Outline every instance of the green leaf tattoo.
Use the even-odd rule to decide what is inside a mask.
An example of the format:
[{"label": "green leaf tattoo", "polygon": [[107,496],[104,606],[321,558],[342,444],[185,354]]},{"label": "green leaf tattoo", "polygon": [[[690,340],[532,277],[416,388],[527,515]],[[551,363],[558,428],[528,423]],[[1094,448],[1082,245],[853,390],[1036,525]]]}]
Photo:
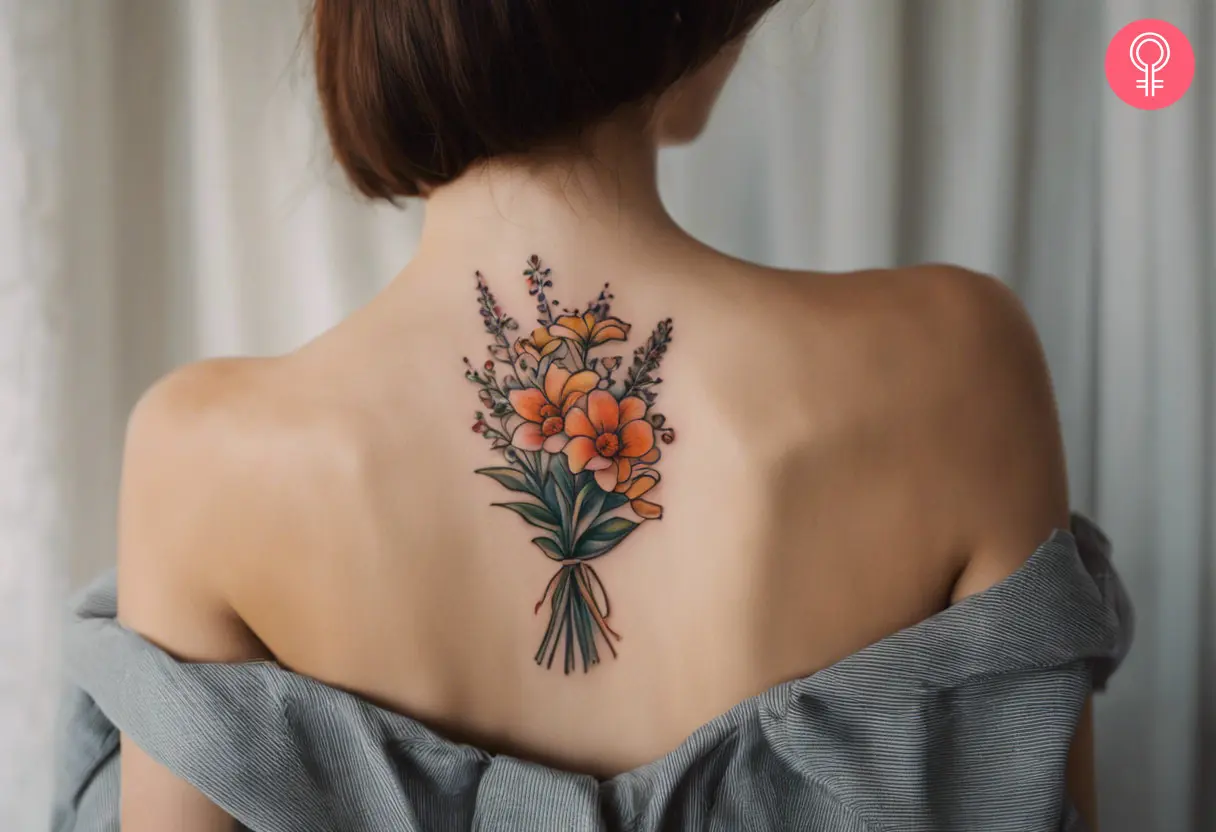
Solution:
[{"label": "green leaf tattoo", "polygon": [[561,530],[560,521],[553,511],[543,504],[520,502],[496,503],[491,505],[507,508],[515,512],[525,519],[529,524],[546,530],[557,531]]},{"label": "green leaf tattoo", "polygon": [[538,497],[542,497],[534,487],[529,477],[521,471],[510,467],[494,467],[478,469],[474,472],[492,478],[500,484],[512,491],[528,493]]},{"label": "green leaf tattoo", "polygon": [[559,560],[563,557],[562,549],[555,540],[549,537],[537,537],[532,539],[532,542],[540,548],[546,555],[552,559]]}]

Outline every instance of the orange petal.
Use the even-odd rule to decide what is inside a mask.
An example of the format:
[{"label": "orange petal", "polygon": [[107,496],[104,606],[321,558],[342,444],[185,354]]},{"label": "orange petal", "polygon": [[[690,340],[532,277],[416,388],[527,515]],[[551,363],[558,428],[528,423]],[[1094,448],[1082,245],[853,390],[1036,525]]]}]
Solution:
[{"label": "orange petal", "polygon": [[575,408],[570,410],[565,416],[565,432],[572,437],[578,436],[592,438],[598,435],[595,429],[589,420],[587,415],[583,410]]},{"label": "orange petal", "polygon": [[627,423],[644,417],[646,410],[646,404],[642,399],[632,396],[621,399],[619,403],[620,411],[620,421],[622,425]]},{"label": "orange petal", "polygon": [[621,458],[617,460],[618,468],[618,483],[622,483],[629,479],[632,468],[632,463],[627,459]]},{"label": "orange petal", "polygon": [[555,340],[545,327],[538,327],[531,332],[531,341],[539,348],[546,348],[548,344]]},{"label": "orange petal", "polygon": [[643,420],[635,420],[624,425],[619,431],[621,445],[619,453],[623,457],[640,458],[655,446],[653,426]]},{"label": "orange petal", "polygon": [[585,470],[594,471],[599,471],[610,468],[615,471],[616,463],[614,460],[610,460],[601,456],[594,456],[586,465]]},{"label": "orange petal", "polygon": [[597,325],[597,320],[595,316],[592,312],[587,312],[582,317],[589,336]]},{"label": "orange petal", "polygon": [[[583,370],[569,377],[566,381],[560,394],[563,399],[569,396],[570,392],[588,393],[595,389],[600,380],[599,374],[590,370]],[[560,399],[552,399],[555,404]]]},{"label": "orange petal", "polygon": [[509,400],[515,412],[529,421],[538,423],[542,421],[540,410],[548,402],[543,392],[536,388],[524,388],[510,391],[508,395]]},{"label": "orange petal", "polygon": [[563,400],[563,389],[571,375],[569,371],[555,364],[551,364],[544,378],[544,393],[550,403],[559,406]]},{"label": "orange petal", "polygon": [[613,491],[618,481],[618,467],[615,461],[611,461],[609,466],[595,472],[595,480],[600,489],[607,492]]},{"label": "orange petal", "polygon": [[595,324],[591,331],[592,336],[597,337],[606,329],[610,328],[620,330],[622,339],[627,335],[630,329],[630,325],[614,317],[609,317]]},{"label": "orange petal", "polygon": [[648,464],[653,464],[658,462],[661,456],[661,452],[659,447],[656,444],[651,450],[639,457],[639,461]]},{"label": "orange petal", "polygon": [[627,336],[626,332],[620,328],[615,326],[607,326],[599,329],[591,338],[591,342],[596,345],[615,340],[626,340]]},{"label": "orange petal", "polygon": [[615,398],[607,391],[597,390],[588,395],[587,413],[592,425],[596,430],[597,434],[607,432],[615,432],[619,424],[619,406]]},{"label": "orange petal", "polygon": [[657,472],[646,470],[639,473],[625,492],[627,497],[632,500],[642,496],[654,487],[659,482],[659,476]]},{"label": "orange petal", "polygon": [[523,450],[532,451],[540,450],[543,446],[544,438],[539,425],[533,422],[525,422],[519,426],[512,436],[512,445]]},{"label": "orange petal", "polygon": [[598,456],[593,439],[583,436],[576,436],[570,440],[564,449],[569,467],[572,473],[579,473],[584,469],[590,460]]},{"label": "orange petal", "polygon": [[551,354],[561,347],[562,341],[556,338],[551,338],[544,346],[541,350],[541,355],[546,356]]},{"label": "orange petal", "polygon": [[662,515],[662,506],[643,499],[633,499],[630,505],[632,510],[639,516],[647,520],[654,520],[661,519]]},{"label": "orange petal", "polygon": [[550,334],[559,339],[567,339],[577,341],[585,340],[577,332],[570,328],[562,325],[555,324],[550,326],[549,330]]},{"label": "orange petal", "polygon": [[563,416],[582,401],[586,397],[584,393],[575,391],[568,394],[565,399],[560,408],[562,412]]},{"label": "orange petal", "polygon": [[576,339],[584,340],[588,338],[590,331],[589,326],[583,317],[575,316],[562,316],[557,319],[556,323],[550,326],[549,330],[550,334],[559,337],[570,337],[559,332],[558,329],[564,329],[570,331]]}]

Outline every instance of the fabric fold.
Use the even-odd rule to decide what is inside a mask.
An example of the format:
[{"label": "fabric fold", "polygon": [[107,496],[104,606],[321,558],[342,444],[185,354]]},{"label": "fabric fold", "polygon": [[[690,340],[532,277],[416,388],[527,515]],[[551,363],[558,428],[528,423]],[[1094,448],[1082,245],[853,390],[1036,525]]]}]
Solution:
[{"label": "fabric fold", "polygon": [[606,782],[454,743],[419,722],[270,663],[181,663],[117,622],[114,575],[104,576],[77,601],[66,650],[68,688],[64,700],[53,823],[55,832],[118,830],[118,734],[119,730],[254,832],[369,832],[373,830],[688,829],[973,830],[1074,830],[1080,822],[1064,793],[1064,764],[1082,705],[1095,684],[1105,684],[1127,651],[1132,629],[1131,606],[1109,558],[1110,543],[1093,523],[1077,514],[1069,531],[1056,531],[1012,576],[986,590],[809,676],[776,686],[710,721],[665,757]]}]

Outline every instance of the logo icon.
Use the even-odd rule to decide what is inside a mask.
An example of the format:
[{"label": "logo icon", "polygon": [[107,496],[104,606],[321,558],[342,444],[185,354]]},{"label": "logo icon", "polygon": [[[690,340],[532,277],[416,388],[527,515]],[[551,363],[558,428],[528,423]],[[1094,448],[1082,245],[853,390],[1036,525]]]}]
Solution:
[{"label": "logo icon", "polygon": [[[1144,72],[1144,78],[1136,82],[1138,88],[1144,90],[1144,94],[1149,97],[1156,97],[1156,91],[1164,86],[1164,81],[1158,78],[1157,73],[1168,65],[1170,57],[1170,49],[1166,39],[1154,32],[1146,32],[1133,39],[1130,51],[1130,57],[1133,65]],[[1149,63],[1141,54],[1141,50],[1148,43],[1156,48],[1157,56],[1155,62]]]},{"label": "logo icon", "polygon": [[1145,110],[1163,109],[1178,101],[1188,90],[1194,77],[1195,59],[1190,42],[1178,28],[1162,20],[1142,19],[1127,25],[1116,34],[1108,47],[1105,63],[1106,74],[1112,90],[1127,104]]}]

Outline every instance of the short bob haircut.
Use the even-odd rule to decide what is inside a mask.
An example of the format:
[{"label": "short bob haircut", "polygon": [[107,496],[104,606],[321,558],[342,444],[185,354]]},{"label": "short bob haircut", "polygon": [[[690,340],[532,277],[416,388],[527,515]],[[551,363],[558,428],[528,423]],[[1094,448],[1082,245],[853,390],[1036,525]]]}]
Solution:
[{"label": "short bob haircut", "polygon": [[455,179],[474,162],[501,155],[526,153],[547,143],[577,138],[581,131],[623,106],[655,95],[712,59],[721,49],[746,34],[777,0],[315,0],[312,15],[316,77],[325,122],[336,158],[360,193],[391,201]]}]

